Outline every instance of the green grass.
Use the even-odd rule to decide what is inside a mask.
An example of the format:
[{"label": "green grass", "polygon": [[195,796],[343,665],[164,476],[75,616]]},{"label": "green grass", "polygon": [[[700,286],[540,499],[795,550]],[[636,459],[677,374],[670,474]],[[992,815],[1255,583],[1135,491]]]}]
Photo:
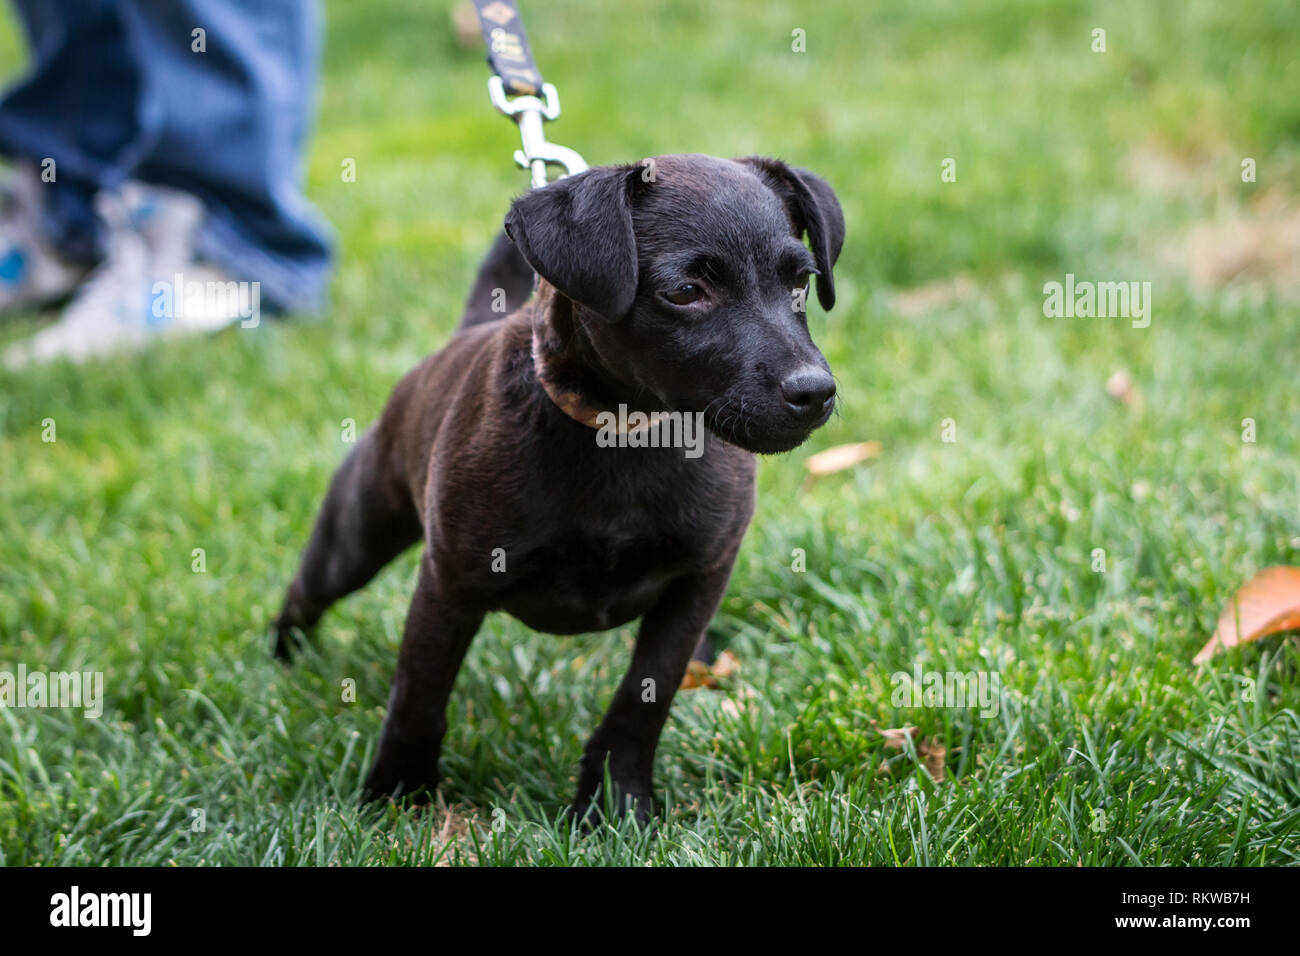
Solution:
[{"label": "green grass", "polygon": [[[1300,394],[1294,373],[1300,334],[1300,104],[1294,4],[943,2],[889,6],[650,2],[599,10],[580,0],[524,5],[534,47],[565,108],[550,135],[599,164],[673,151],[777,155],[820,172],[838,188],[848,224],[834,313],[810,318],[840,381],[843,411],[803,449],[761,464],[759,507],[716,626],[742,667],[721,689],[679,695],[660,749],[656,784],[670,807],[653,835],[625,826],[582,840],[559,823],[583,743],[622,673],[633,631],[554,639],[493,616],[473,646],[451,702],[441,810],[360,815],[354,801],[377,736],[415,565],[411,554],[325,618],[320,651],[289,672],[270,662],[263,637],[332,470],[345,454],[339,422],[371,420],[400,374],[449,336],[476,264],[525,179],[509,162],[516,135],[488,106],[480,51],[456,48],[443,2],[331,3],[319,128],[309,156],[309,193],[340,230],[340,264],[326,321],[276,323],[89,366],[0,375],[0,669],[102,670],[108,703],[102,720],[60,710],[0,710],[0,863],[19,864],[414,864],[447,863],[1160,865],[1293,864],[1300,860],[1300,650],[1294,637],[1270,638],[1197,668],[1190,663],[1234,589],[1261,566],[1300,562]],[[1152,281],[1154,321],[1043,318],[1041,285],[1070,272],[1087,279]],[[957,708],[893,706],[890,674],[924,671],[998,671],[1005,693],[996,718]],[[884,443],[876,462],[808,484],[802,461],[819,448],[870,438]],[[915,752],[887,750],[877,729],[908,724],[947,747],[945,779],[933,781]],[[1138,393],[1129,405],[1107,397],[1107,377],[1124,370]],[[2,62],[21,62],[11,22],[0,26]],[[7,342],[36,328],[34,318],[0,329]],[[1241,158],[1257,160],[1258,183],[1240,182]],[[1092,28],[1107,29],[1107,53],[1090,51]],[[340,182],[343,158],[357,159],[358,182]],[[943,158],[957,159],[957,182],[940,182]],[[807,53],[791,53],[792,29],[807,30]],[[1258,442],[1242,443],[1242,419],[1256,420]],[[807,572],[791,571],[792,549],[806,549]],[[192,549],[205,549],[207,573],[192,573]],[[56,419],[57,442],[41,442],[44,418]]]}]

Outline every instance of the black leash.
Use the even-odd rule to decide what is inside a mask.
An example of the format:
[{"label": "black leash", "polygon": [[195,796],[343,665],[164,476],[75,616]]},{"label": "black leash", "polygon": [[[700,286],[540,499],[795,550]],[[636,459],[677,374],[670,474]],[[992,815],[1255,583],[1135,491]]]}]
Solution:
[{"label": "black leash", "polygon": [[502,113],[513,120],[519,127],[523,148],[515,152],[514,158],[521,168],[530,169],[532,186],[537,189],[548,182],[547,166],[559,166],[563,171],[562,176],[584,171],[588,165],[576,151],[547,141],[544,132],[544,123],[558,118],[560,111],[558,93],[552,84],[544,82],[532,54],[519,12],[514,0],[474,0],[487,52],[487,61],[493,72],[488,84],[491,102]]},{"label": "black leash", "polygon": [[534,61],[527,37],[514,0],[474,0],[482,33],[488,52],[487,60],[494,73],[501,78],[506,92],[511,95],[529,95],[538,93],[542,88],[542,76]]}]

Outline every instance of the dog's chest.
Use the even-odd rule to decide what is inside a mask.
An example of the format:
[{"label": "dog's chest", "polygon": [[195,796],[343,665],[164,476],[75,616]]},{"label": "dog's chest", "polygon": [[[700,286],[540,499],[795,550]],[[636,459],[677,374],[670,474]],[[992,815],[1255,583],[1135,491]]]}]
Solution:
[{"label": "dog's chest", "polygon": [[[495,495],[458,496],[435,483],[439,500],[463,504],[441,509],[430,523],[430,542],[438,562],[459,572],[488,608],[504,610],[535,630],[560,634],[586,633],[620,626],[646,613],[676,579],[714,569],[739,542],[753,508],[753,471],[749,459],[732,460],[726,447],[697,460],[685,460],[675,451],[568,448],[558,443],[533,447],[487,472],[498,491]],[[464,554],[483,555],[467,566]]]},{"label": "dog's chest", "polygon": [[578,633],[609,629],[638,617],[652,606],[672,579],[692,569],[702,559],[698,537],[630,515],[615,523],[593,524],[577,520],[517,556],[504,609],[535,629],[555,633]]}]

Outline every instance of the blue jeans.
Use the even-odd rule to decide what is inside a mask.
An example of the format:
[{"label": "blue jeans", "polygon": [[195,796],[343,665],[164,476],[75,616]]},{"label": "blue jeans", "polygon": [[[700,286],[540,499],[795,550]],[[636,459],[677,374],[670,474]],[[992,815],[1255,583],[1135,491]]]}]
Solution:
[{"label": "blue jeans", "polygon": [[[31,42],[33,70],[0,101],[0,153],[40,164],[47,158],[55,160],[56,181],[48,186],[46,211],[52,239],[71,259],[93,261],[103,254],[103,238],[91,206],[94,194],[131,178],[183,190],[202,199],[208,212],[197,240],[197,253],[240,280],[261,282],[263,300],[282,309],[316,309],[322,305],[330,269],[332,232],[301,192],[302,152],[310,130],[319,53],[320,20],[317,0],[14,0]],[[204,30],[205,52],[195,52],[197,28]]]}]

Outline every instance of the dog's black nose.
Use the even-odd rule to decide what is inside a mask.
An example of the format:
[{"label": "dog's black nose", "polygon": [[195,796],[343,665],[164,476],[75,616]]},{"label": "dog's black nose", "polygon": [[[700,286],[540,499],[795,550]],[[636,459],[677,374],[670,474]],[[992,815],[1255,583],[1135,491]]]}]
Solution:
[{"label": "dog's black nose", "polygon": [[798,414],[808,416],[821,414],[835,395],[836,388],[834,380],[828,372],[822,369],[813,367],[806,367],[783,379],[780,387],[782,395],[788,406]]}]

